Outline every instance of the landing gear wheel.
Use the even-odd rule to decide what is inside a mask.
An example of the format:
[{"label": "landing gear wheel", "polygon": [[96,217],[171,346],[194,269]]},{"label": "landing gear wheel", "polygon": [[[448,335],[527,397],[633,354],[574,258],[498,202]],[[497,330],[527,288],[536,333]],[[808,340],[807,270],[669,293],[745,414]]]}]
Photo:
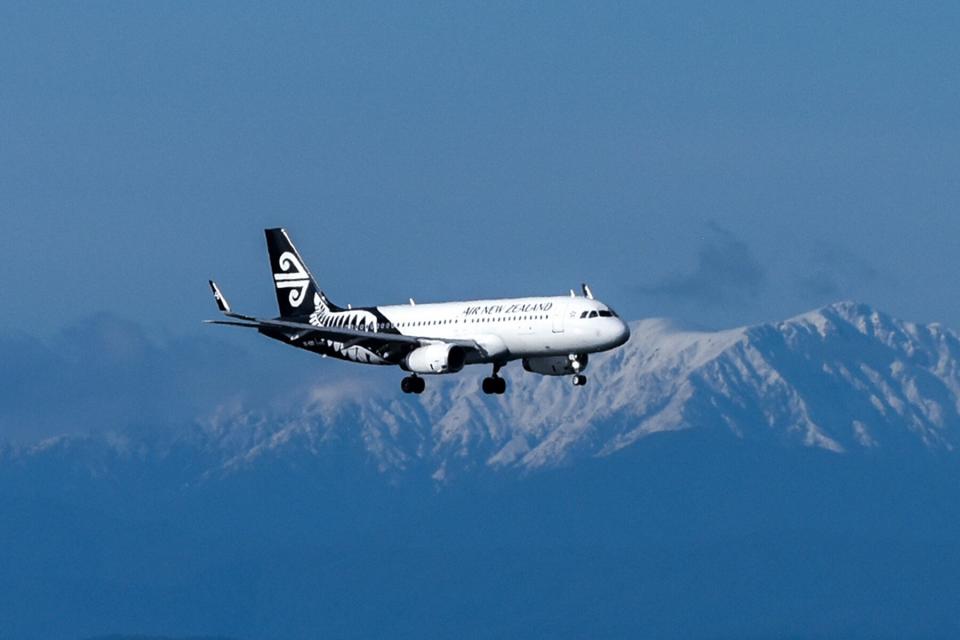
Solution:
[{"label": "landing gear wheel", "polygon": [[572,382],[574,386],[582,386],[586,384],[587,380],[586,376],[581,374],[573,375]]},{"label": "landing gear wheel", "polygon": [[506,383],[505,379],[498,377],[485,377],[482,382],[482,389],[485,394],[496,394],[500,395],[504,393],[506,389]]},{"label": "landing gear wheel", "polygon": [[503,367],[505,363],[494,363],[492,375],[483,379],[482,384],[482,389],[485,394],[495,394],[502,395],[506,389],[506,381],[498,376],[499,371]]},{"label": "landing gear wheel", "polygon": [[489,395],[495,393],[494,388],[495,383],[495,379],[491,377],[485,377],[482,381],[482,389],[483,393]]},{"label": "landing gear wheel", "polygon": [[425,381],[421,378],[417,376],[409,376],[401,379],[401,389],[403,393],[412,393],[419,394],[423,392],[425,388]]}]

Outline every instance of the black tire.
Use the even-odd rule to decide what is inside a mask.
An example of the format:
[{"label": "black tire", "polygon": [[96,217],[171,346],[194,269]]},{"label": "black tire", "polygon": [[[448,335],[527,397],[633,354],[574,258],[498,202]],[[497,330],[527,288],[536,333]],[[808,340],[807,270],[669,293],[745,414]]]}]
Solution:
[{"label": "black tire", "polygon": [[586,385],[587,381],[587,380],[586,376],[580,374],[576,376],[577,380],[576,384],[578,385],[576,386],[582,386]]},{"label": "black tire", "polygon": [[404,377],[401,381],[400,385],[402,392],[406,394],[411,392],[410,383],[410,377]]},{"label": "black tire", "polygon": [[415,394],[421,394],[425,389],[425,379],[417,377],[413,379],[413,389],[412,389]]},{"label": "black tire", "polygon": [[486,395],[492,394],[496,392],[495,379],[490,377],[485,377],[482,382],[482,390]]},{"label": "black tire", "polygon": [[506,380],[503,378],[496,378],[495,393],[501,395],[505,393],[506,389]]}]

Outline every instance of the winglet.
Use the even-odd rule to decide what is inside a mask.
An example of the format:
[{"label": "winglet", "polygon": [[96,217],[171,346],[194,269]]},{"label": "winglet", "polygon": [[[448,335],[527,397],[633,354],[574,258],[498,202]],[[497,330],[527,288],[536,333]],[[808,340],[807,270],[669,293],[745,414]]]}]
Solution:
[{"label": "winglet", "polygon": [[220,290],[218,286],[214,281],[210,280],[209,284],[212,291],[218,307],[221,312],[225,314],[231,314],[231,309],[229,303]]},{"label": "winglet", "polygon": [[594,297],[592,291],[588,284],[582,282],[582,289],[584,296],[593,301]]}]

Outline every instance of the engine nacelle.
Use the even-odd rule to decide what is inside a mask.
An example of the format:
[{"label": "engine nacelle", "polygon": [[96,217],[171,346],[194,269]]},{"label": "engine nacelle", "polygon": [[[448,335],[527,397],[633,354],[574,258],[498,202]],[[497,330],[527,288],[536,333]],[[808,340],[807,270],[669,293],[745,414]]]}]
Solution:
[{"label": "engine nacelle", "polygon": [[586,369],[588,361],[588,354],[578,354],[573,360],[568,356],[556,356],[532,358],[523,358],[523,367],[527,371],[544,375],[568,375],[580,373]]},{"label": "engine nacelle", "polygon": [[436,343],[420,347],[409,353],[402,362],[402,368],[410,372],[422,374],[435,374],[456,373],[464,367],[466,356],[465,350],[459,346],[441,343]]}]

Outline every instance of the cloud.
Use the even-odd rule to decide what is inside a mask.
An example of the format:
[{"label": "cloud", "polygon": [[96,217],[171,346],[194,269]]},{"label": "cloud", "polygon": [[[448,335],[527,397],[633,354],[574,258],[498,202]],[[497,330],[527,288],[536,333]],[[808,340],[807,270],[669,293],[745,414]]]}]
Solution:
[{"label": "cloud", "polygon": [[799,290],[805,297],[818,299],[825,298],[833,298],[838,296],[842,289],[840,282],[835,275],[822,270],[818,270],[800,277],[797,283]]},{"label": "cloud", "polygon": [[654,284],[641,286],[637,289],[643,294],[667,297],[721,307],[729,303],[741,303],[755,299],[760,295],[766,280],[766,271],[747,244],[727,229],[714,222],[709,222],[709,233],[698,250],[696,267],[691,273],[671,275]]},{"label": "cloud", "polygon": [[25,335],[0,335],[0,441],[32,442],[53,435],[96,432],[160,432],[193,428],[198,420],[217,411],[220,406],[255,405],[260,407],[306,400],[314,387],[325,385],[319,377],[327,368],[312,357],[299,357],[290,349],[264,341],[252,333],[250,348],[238,348],[213,332],[201,331],[191,335],[163,340],[152,339],[138,323],[104,314],[79,321],[47,340]]},{"label": "cloud", "polygon": [[808,299],[819,300],[829,300],[853,295],[853,289],[859,285],[871,283],[880,277],[880,273],[873,265],[844,247],[828,243],[817,246],[811,253],[809,271],[797,279],[796,286],[801,295]]}]

